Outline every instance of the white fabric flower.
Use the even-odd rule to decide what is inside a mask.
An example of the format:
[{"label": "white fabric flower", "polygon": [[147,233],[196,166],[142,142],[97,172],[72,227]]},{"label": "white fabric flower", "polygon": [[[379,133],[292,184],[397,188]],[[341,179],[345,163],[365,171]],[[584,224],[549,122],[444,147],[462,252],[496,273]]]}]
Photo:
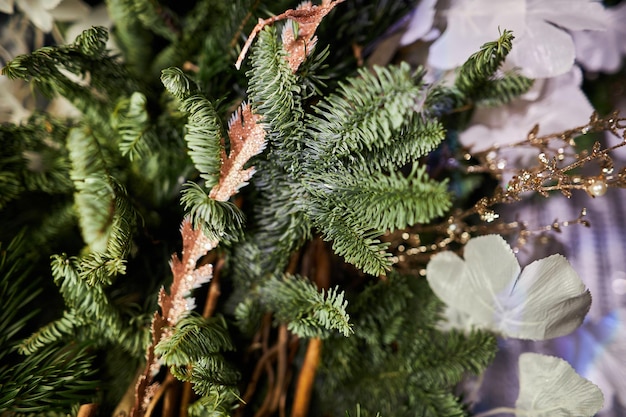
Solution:
[{"label": "white fabric flower", "polygon": [[433,24],[435,13],[435,5],[438,0],[422,0],[416,8],[412,11],[409,23],[407,29],[400,39],[400,45],[403,46],[408,45],[418,40],[423,40],[427,41],[432,40],[439,36],[440,32],[436,29],[433,29]]},{"label": "white fabric flower", "polygon": [[512,50],[507,59],[511,65],[519,67],[524,75],[533,78],[547,78],[565,73],[574,65],[575,49],[571,35],[564,30],[603,30],[606,22],[606,13],[601,3],[591,0],[498,0],[452,0],[449,9],[441,11],[447,22],[446,31],[430,46],[428,64],[439,69],[451,69],[459,66],[484,43],[498,38],[500,29],[512,30],[515,37]]},{"label": "white fabric flower", "polygon": [[576,58],[582,67],[590,71],[613,73],[621,69],[622,59],[626,53],[626,24],[626,3],[622,2],[620,5],[607,9],[606,31],[578,31],[572,32],[572,35],[576,49]]},{"label": "white fabric flower", "polygon": [[520,267],[511,248],[500,235],[488,235],[471,239],[464,248],[464,260],[449,250],[433,256],[427,267],[427,279],[434,293],[449,306],[467,315],[474,325],[496,332],[505,337],[538,340],[548,339],[568,334],[580,326],[591,305],[591,295],[566,259],[560,255],[553,255],[530,264],[520,274]]},{"label": "white fabric flower", "polygon": [[580,87],[582,80],[582,75],[579,68],[575,67],[566,74],[546,80],[538,81],[536,90],[505,105],[497,108],[478,108],[473,115],[470,127],[464,131],[460,133],[459,139],[464,146],[475,152],[480,152],[495,146],[503,146],[524,140],[535,125],[539,124],[539,135],[546,135],[563,131],[573,127],[586,124],[594,110]]},{"label": "white fabric flower", "polygon": [[17,8],[27,16],[35,26],[45,32],[49,32],[52,30],[54,21],[72,21],[80,18],[89,11],[89,6],[84,3],[80,0],[0,0],[0,12],[8,14],[14,13],[14,6],[17,5]]},{"label": "white fabric flower", "polygon": [[546,417],[593,416],[602,408],[604,399],[601,391],[596,385],[578,375],[572,367],[565,361],[556,357],[534,353],[523,353],[519,359],[519,395],[515,405],[516,407],[515,414],[519,416]]}]

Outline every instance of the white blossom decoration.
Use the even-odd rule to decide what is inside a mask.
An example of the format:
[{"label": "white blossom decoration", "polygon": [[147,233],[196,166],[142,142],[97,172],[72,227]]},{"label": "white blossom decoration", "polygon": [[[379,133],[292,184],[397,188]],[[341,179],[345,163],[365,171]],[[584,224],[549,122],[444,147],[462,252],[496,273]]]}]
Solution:
[{"label": "white blossom decoration", "polygon": [[519,416],[544,417],[593,416],[603,407],[603,395],[599,388],[594,384],[578,375],[572,367],[565,361],[556,357],[528,352],[519,356],[519,380],[520,388],[516,406],[515,414]]},{"label": "white blossom decoration", "polygon": [[447,22],[447,28],[440,38],[431,45],[429,53],[428,63],[433,67],[441,69],[451,69],[459,66],[485,42],[492,41],[498,37],[498,31],[504,29],[511,30],[516,38],[513,44],[513,48],[507,60],[510,66],[518,66],[523,74],[532,78],[548,78],[565,73],[574,65],[575,49],[571,34],[566,31],[595,30],[605,30],[607,16],[605,10],[600,2],[589,0],[452,0],[449,8],[441,11]]},{"label": "white blossom decoration", "polygon": [[28,18],[36,27],[45,32],[51,32],[55,20],[60,21],[73,21],[79,19],[89,12],[89,6],[80,0],[0,0],[0,12],[13,15],[16,5],[19,10],[25,14]]},{"label": "white blossom decoration", "polygon": [[449,250],[433,256],[427,267],[427,279],[434,293],[451,308],[457,309],[469,319],[469,324],[496,332],[505,337],[538,340],[550,339],[568,334],[580,326],[591,305],[591,295],[566,259],[560,255],[553,255],[530,264],[520,273],[521,268],[512,250],[505,240],[499,235],[488,235],[471,239],[465,246],[463,259]]}]

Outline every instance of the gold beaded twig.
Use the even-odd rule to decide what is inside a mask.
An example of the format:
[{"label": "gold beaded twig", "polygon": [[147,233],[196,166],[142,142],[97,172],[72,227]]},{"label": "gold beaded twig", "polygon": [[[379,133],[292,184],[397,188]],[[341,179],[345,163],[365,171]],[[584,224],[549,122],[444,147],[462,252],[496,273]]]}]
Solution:
[{"label": "gold beaded twig", "polygon": [[[584,207],[577,218],[563,221],[555,220],[550,224],[531,229],[524,221],[502,222],[495,210],[495,206],[519,202],[528,194],[536,193],[548,198],[555,190],[570,198],[573,190],[583,190],[593,198],[603,196],[609,187],[626,188],[626,167],[616,168],[611,153],[626,145],[626,118],[620,118],[616,112],[603,119],[594,113],[586,125],[551,135],[537,136],[538,126],[532,129],[524,140],[510,145],[490,148],[480,153],[463,155],[466,161],[476,160],[478,164],[466,167],[466,173],[488,173],[500,179],[507,168],[513,175],[506,185],[495,189],[492,196],[482,198],[469,209],[456,211],[444,221],[437,224],[415,226],[409,229],[387,234],[384,238],[389,244],[396,267],[407,271],[419,271],[420,275],[425,275],[425,266],[432,255],[443,250],[459,250],[471,237],[492,233],[517,236],[514,250],[518,250],[528,242],[530,236],[552,232],[561,232],[562,228],[577,224],[590,227]],[[531,147],[538,150],[537,165],[517,170],[508,168],[508,162],[499,156],[504,149],[517,149],[522,147]],[[576,138],[591,133],[608,131],[622,140],[614,146],[603,147],[597,140],[589,150],[576,151]],[[592,163],[599,164],[600,174],[584,175],[580,171]]]}]

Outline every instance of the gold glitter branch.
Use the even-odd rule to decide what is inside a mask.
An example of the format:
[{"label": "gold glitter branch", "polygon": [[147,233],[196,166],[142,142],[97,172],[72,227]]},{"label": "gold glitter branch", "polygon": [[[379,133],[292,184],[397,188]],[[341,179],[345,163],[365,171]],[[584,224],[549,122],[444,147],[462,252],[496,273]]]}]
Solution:
[{"label": "gold glitter branch", "polygon": [[296,34],[292,28],[285,29],[283,33],[283,44],[285,49],[288,53],[288,59],[291,70],[295,72],[315,44],[314,33],[322,20],[335,6],[346,0],[323,0],[321,6],[314,5],[309,1],[303,3],[296,9],[290,9],[276,16],[266,19],[260,19],[252,31],[242,49],[235,66],[238,70],[241,64],[258,33],[266,26],[281,20],[289,19],[296,23],[298,29]]},{"label": "gold glitter branch", "polygon": [[[153,376],[158,372],[160,365],[154,351],[156,346],[171,330],[181,318],[195,307],[193,298],[189,297],[192,290],[207,282],[212,278],[213,268],[212,264],[197,265],[197,261],[218,245],[219,241],[210,239],[199,229],[194,229],[190,220],[186,217],[181,224],[181,233],[183,240],[182,258],[174,253],[170,263],[173,279],[169,294],[162,288],[159,294],[159,304],[161,312],[156,312],[153,318],[151,330],[152,340],[146,355],[146,366],[135,385],[135,404],[130,416],[144,416],[159,398],[154,394],[159,392],[159,383],[151,383]],[[226,155],[224,143],[222,139],[222,163],[218,184],[211,189],[208,197],[220,201],[226,201],[235,194],[250,178],[255,170],[251,167],[244,169],[245,164],[265,147],[265,132],[260,122],[261,117],[252,113],[250,107],[244,103],[233,115],[229,124],[230,152]]]},{"label": "gold glitter branch", "polygon": [[[626,118],[621,118],[615,113],[603,118],[593,114],[588,124],[562,132],[544,136],[537,136],[538,126],[531,130],[525,140],[506,146],[494,147],[474,155],[466,154],[465,160],[478,160],[479,164],[467,167],[467,173],[489,173],[500,179],[504,172],[512,172],[513,176],[504,188],[498,186],[491,196],[484,197],[466,211],[460,210],[449,216],[447,220],[439,224],[421,225],[385,236],[385,241],[390,242],[396,265],[400,269],[425,271],[423,268],[433,254],[443,250],[459,250],[471,237],[492,233],[508,235],[517,234],[518,249],[525,244],[530,236],[550,232],[561,232],[562,228],[577,224],[589,227],[589,222],[585,219],[586,211],[583,207],[578,218],[563,221],[555,220],[551,224],[530,230],[524,221],[501,222],[495,209],[498,205],[519,202],[529,193],[537,193],[547,198],[554,192],[558,191],[569,198],[574,190],[583,190],[592,198],[603,196],[610,187],[626,188],[626,167],[617,168],[611,154],[617,149],[626,145]],[[528,147],[537,149],[536,165],[517,170],[507,167],[508,163],[503,157],[504,150]],[[591,148],[577,152],[576,147],[576,137],[593,132],[610,132],[621,141],[616,145],[604,147],[597,141]],[[599,172],[591,175],[583,175],[580,169],[591,164],[597,165]],[[469,221],[477,216],[480,222]]]},{"label": "gold glitter branch", "polygon": [[264,129],[260,122],[261,116],[253,114],[248,104],[244,103],[233,115],[229,123],[230,152],[227,158],[224,145],[222,139],[222,165],[220,171],[220,178],[218,184],[210,191],[209,195],[213,200],[225,201],[235,194],[241,186],[245,185],[254,172],[253,168],[243,169],[244,165],[254,156],[261,152],[266,145]]},{"label": "gold glitter branch", "polygon": [[151,328],[152,340],[146,355],[146,367],[137,382],[135,393],[135,404],[130,416],[144,416],[151,403],[154,394],[158,388],[158,384],[150,384],[153,376],[158,372],[160,365],[154,351],[156,345],[168,335],[174,325],[185,315],[195,307],[193,298],[189,297],[192,290],[209,281],[212,277],[212,265],[208,264],[197,266],[198,260],[219,243],[207,238],[200,229],[194,230],[189,219],[184,219],[181,228],[183,242],[182,259],[176,253],[172,257],[170,265],[173,275],[173,281],[168,295],[162,287],[160,291],[158,304],[162,310],[154,315]]}]

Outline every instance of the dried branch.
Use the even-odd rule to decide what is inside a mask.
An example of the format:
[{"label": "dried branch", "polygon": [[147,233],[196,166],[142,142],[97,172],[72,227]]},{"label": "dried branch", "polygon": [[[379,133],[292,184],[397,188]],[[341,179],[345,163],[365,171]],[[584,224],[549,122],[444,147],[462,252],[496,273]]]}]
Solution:
[{"label": "dried branch", "polygon": [[302,367],[298,378],[297,385],[291,417],[307,417],[313,385],[321,354],[322,341],[318,338],[314,338],[309,340],[306,353]]}]

